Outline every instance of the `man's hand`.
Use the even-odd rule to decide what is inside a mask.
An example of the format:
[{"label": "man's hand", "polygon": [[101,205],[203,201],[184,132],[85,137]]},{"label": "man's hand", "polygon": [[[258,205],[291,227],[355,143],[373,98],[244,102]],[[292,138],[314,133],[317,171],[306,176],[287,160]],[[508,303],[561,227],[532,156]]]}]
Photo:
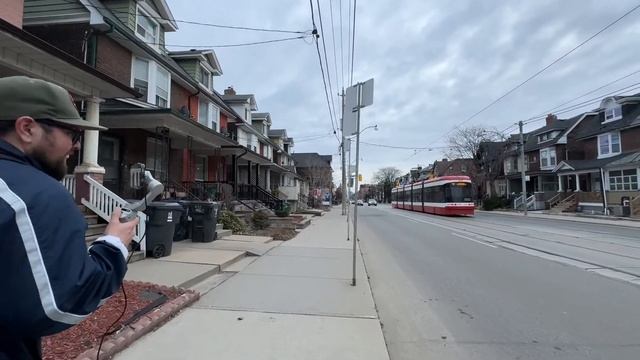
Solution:
[{"label": "man's hand", "polygon": [[110,235],[118,237],[127,248],[128,248],[135,234],[136,227],[139,222],[139,218],[136,217],[133,221],[130,221],[123,223],[120,222],[121,210],[119,207],[116,207],[113,212],[109,223],[105,231],[105,235]]}]

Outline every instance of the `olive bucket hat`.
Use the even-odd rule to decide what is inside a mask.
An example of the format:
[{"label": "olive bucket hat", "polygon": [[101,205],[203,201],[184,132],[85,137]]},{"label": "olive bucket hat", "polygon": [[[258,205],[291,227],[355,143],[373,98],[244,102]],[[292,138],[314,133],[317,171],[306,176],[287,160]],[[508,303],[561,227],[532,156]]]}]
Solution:
[{"label": "olive bucket hat", "polygon": [[20,76],[0,78],[0,121],[15,120],[22,116],[28,116],[36,120],[45,119],[85,130],[107,130],[107,128],[92,124],[80,116],[68,91],[57,85],[43,80]]}]

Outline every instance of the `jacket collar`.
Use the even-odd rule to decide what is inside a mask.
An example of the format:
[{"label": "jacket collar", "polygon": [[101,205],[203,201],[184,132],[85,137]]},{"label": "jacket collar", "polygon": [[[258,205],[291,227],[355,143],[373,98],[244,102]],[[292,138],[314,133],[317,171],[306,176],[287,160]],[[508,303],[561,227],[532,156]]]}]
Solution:
[{"label": "jacket collar", "polygon": [[4,140],[0,139],[0,160],[7,160],[16,162],[32,166],[40,170],[42,170],[38,162],[33,159],[11,144]]}]

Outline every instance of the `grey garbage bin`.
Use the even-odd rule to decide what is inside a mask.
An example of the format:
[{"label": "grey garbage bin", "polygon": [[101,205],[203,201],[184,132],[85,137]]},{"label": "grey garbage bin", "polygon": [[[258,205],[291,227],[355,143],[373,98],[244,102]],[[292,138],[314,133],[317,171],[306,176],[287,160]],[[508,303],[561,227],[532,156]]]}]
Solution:
[{"label": "grey garbage bin", "polygon": [[183,208],[179,203],[160,202],[152,202],[147,205],[147,209],[145,212],[148,216],[146,227],[146,247],[147,253],[156,258],[170,255],[172,250],[172,245],[175,226],[179,221]]},{"label": "grey garbage bin", "polygon": [[190,221],[190,233],[192,242],[211,242],[217,239],[216,228],[220,203],[216,202],[198,201],[183,201],[182,204],[187,210]]},{"label": "grey garbage bin", "polygon": [[628,196],[623,196],[622,198],[621,196],[622,216],[626,217],[630,217],[631,215],[631,208],[630,199],[632,199]]}]

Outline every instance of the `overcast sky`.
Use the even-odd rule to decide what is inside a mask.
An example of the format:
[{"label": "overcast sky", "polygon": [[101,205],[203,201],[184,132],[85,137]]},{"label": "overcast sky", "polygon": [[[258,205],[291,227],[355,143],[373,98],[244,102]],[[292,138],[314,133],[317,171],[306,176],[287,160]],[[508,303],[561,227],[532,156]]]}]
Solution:
[{"label": "overcast sky", "polygon": [[[405,172],[419,164],[423,166],[441,158],[446,133],[479,110],[637,5],[632,0],[527,0],[523,1],[425,0],[368,1],[360,0],[357,7],[354,72],[354,82],[375,78],[374,104],[362,111],[362,127],[378,124],[380,131],[368,130],[362,134],[362,141],[396,146],[437,148],[431,151],[397,150],[361,144],[361,167],[365,182],[369,182],[374,172],[381,167],[394,166]],[[271,113],[274,128],[286,128],[289,136],[294,137],[296,152],[315,152],[334,155],[333,167],[339,179],[338,141],[333,137],[316,48],[311,38],[270,44],[231,48],[214,48],[224,73],[213,82],[219,92],[232,85],[239,94],[254,93],[260,111]],[[467,123],[503,130],[515,122],[532,117],[639,69],[640,11],[639,9],[491,108]],[[310,4],[304,0],[254,1],[167,0],[176,19],[237,26],[304,31],[312,29]],[[340,105],[336,94],[343,85],[348,86],[348,0],[321,0],[321,10],[334,100]],[[297,34],[228,30],[178,23],[178,31],[167,34],[167,48],[176,50],[181,49],[170,45],[224,45],[284,38]],[[640,72],[575,102],[589,100],[640,81]],[[334,60],[330,4],[332,4],[337,65]],[[558,116],[564,118],[598,106],[597,104]],[[317,26],[320,31],[316,0],[313,0]],[[340,34],[343,38],[344,64],[341,60]],[[342,6],[343,30],[339,25],[340,2]],[[541,126],[539,122],[531,125],[525,131]],[[310,136],[328,135],[314,140]],[[346,79],[342,79],[343,64]]]}]

